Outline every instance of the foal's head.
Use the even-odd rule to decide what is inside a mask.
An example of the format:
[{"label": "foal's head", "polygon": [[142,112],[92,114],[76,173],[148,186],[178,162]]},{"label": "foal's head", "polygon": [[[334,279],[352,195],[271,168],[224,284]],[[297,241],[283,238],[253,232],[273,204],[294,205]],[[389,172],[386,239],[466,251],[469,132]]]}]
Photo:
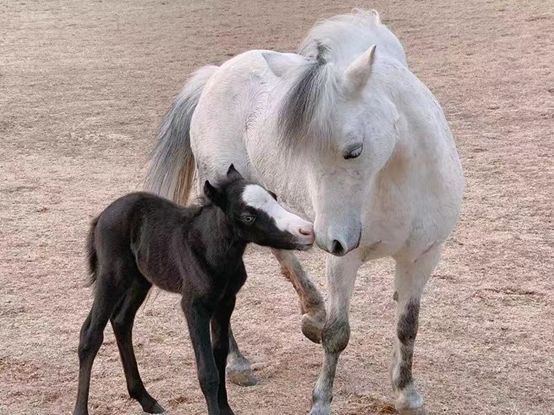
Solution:
[{"label": "foal's head", "polygon": [[228,219],[237,231],[240,237],[249,242],[280,249],[297,249],[304,250],[309,248],[313,243],[315,238],[312,224],[283,208],[276,200],[276,195],[260,185],[245,180],[231,164],[227,173],[226,179],[215,187],[207,180],[204,185],[204,193],[216,206],[223,210]]}]

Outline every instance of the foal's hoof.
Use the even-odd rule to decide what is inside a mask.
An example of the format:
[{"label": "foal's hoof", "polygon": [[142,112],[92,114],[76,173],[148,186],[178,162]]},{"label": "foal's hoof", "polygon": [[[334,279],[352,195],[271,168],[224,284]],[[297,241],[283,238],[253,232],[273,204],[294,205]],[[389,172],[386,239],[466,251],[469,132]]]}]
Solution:
[{"label": "foal's hoof", "polygon": [[321,343],[321,338],[322,332],[325,322],[325,314],[318,313],[314,316],[307,314],[303,314],[302,319],[301,328],[303,335],[313,342],[318,344]]},{"label": "foal's hoof", "polygon": [[222,408],[220,411],[220,415],[235,415],[235,414],[230,407],[226,407],[228,408]]},{"label": "foal's hoof", "polygon": [[151,406],[143,408],[144,413],[157,414],[167,414],[167,413],[164,408],[155,401],[154,402]]},{"label": "foal's hoof", "polygon": [[226,369],[226,374],[229,381],[234,384],[245,387],[257,385],[258,381],[254,375],[250,363],[247,359],[242,357],[234,359],[228,362]]}]

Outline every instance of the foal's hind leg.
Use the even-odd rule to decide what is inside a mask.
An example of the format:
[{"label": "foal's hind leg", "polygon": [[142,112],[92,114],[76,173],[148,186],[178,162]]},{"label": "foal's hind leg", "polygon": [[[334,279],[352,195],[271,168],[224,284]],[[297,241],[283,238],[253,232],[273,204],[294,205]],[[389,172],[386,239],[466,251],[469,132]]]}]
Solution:
[{"label": "foal's hind leg", "polygon": [[79,379],[77,399],[73,414],[76,415],[88,415],[88,399],[90,384],[91,371],[95,357],[103,341],[103,332],[108,321],[116,305],[120,300],[122,291],[117,286],[113,285],[109,275],[100,275],[97,280],[94,300],[92,308],[81,329],[80,340],[78,351],[80,365],[79,370]]},{"label": "foal's hind leg", "polygon": [[416,260],[404,260],[396,257],[395,291],[394,298],[396,302],[396,318],[397,322],[396,335],[393,348],[393,359],[391,367],[391,376],[392,386],[396,396],[396,409],[403,415],[426,414],[423,405],[423,399],[416,389],[412,378],[412,363],[415,339],[417,334],[420,299],[425,285],[439,259],[441,246],[437,246],[425,253]]},{"label": "foal's hind leg", "polygon": [[146,391],[139,373],[132,343],[132,330],[136,313],[145,299],[150,288],[151,284],[137,273],[137,276],[114,312],[111,319],[111,322],[116,339],[126,378],[127,386],[130,397],[133,398],[139,402],[144,412],[151,413],[162,413],[165,411],[150,394]]}]

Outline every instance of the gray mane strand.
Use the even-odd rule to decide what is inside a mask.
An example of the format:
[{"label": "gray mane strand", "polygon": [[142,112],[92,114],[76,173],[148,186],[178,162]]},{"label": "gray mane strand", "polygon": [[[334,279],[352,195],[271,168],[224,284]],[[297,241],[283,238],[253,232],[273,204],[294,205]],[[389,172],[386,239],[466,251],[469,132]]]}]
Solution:
[{"label": "gray mane strand", "polygon": [[304,147],[308,144],[317,146],[321,148],[329,145],[332,135],[332,108],[337,96],[336,77],[333,64],[328,62],[329,50],[323,43],[317,42],[317,56],[301,67],[285,96],[279,112],[280,126],[280,135],[283,147],[291,150]]}]

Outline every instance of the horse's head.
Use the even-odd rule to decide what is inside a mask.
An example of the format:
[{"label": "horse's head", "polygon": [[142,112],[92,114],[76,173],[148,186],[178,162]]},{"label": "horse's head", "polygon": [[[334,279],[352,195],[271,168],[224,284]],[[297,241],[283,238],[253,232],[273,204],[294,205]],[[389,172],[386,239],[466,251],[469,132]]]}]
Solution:
[{"label": "horse's head", "polygon": [[280,115],[282,144],[288,151],[293,162],[300,162],[307,177],[309,191],[315,215],[314,223],[317,243],[319,247],[335,255],[343,255],[359,246],[362,230],[363,215],[374,196],[370,193],[378,187],[372,186],[378,178],[378,174],[392,154],[396,142],[398,113],[383,91],[386,86],[372,82],[371,75],[374,58],[375,46],[371,48],[348,64],[340,65],[327,62],[322,50],[315,60],[288,54],[266,54],[265,58],[274,73],[284,78],[290,77],[292,84],[284,97]]}]

